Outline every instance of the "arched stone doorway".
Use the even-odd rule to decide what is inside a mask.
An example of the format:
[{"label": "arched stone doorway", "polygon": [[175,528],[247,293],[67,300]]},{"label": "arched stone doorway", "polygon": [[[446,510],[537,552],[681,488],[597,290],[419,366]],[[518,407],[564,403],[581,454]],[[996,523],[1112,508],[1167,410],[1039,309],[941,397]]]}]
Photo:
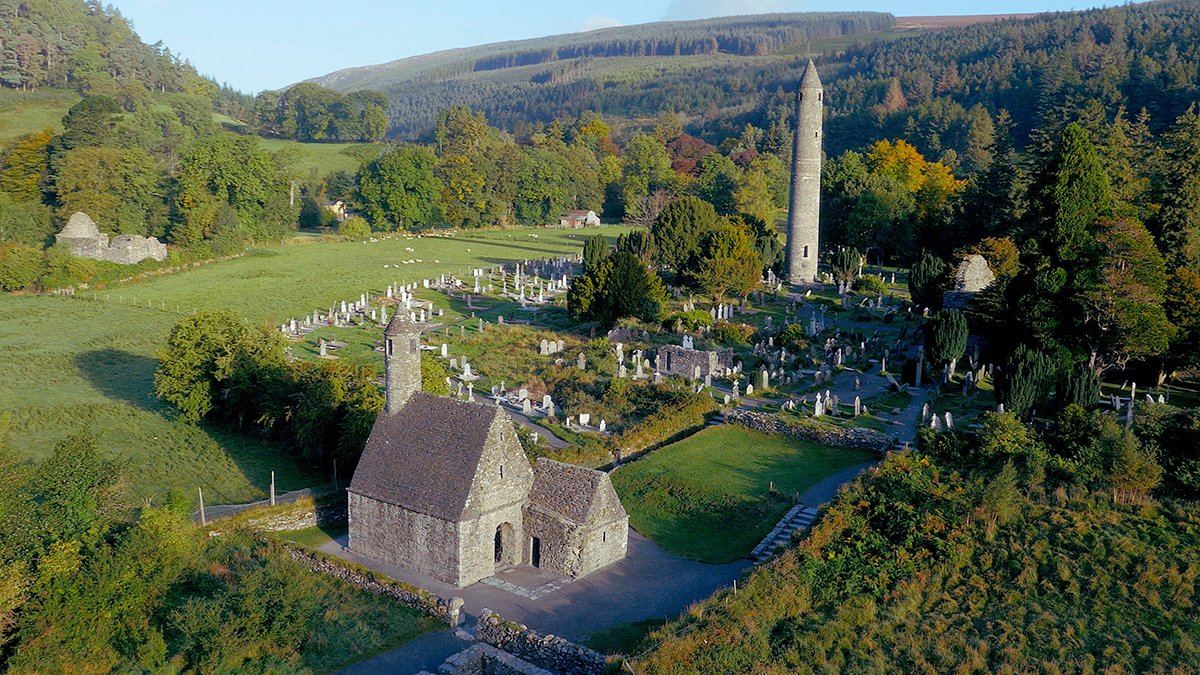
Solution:
[{"label": "arched stone doorway", "polygon": [[494,564],[498,568],[514,565],[519,562],[519,553],[513,527],[510,523],[504,522],[497,527],[494,538]]}]

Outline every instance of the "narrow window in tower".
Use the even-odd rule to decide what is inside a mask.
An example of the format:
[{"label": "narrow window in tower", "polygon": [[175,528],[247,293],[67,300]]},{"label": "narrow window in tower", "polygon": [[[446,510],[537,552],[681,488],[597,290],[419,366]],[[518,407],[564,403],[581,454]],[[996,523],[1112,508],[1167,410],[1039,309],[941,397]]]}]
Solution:
[{"label": "narrow window in tower", "polygon": [[819,138],[819,131],[815,131],[814,133],[814,137],[817,138]]},{"label": "narrow window in tower", "polygon": [[806,244],[803,249],[803,257],[808,259],[809,255],[809,248]]},{"label": "narrow window in tower", "polygon": [[393,354],[393,341],[389,339],[388,341],[387,339],[387,356],[392,356]]},{"label": "narrow window in tower", "polygon": [[803,99],[803,92],[800,92],[799,95],[799,99],[802,103]]},{"label": "narrow window in tower", "polygon": [[500,479],[504,479],[504,473],[503,469],[504,469],[503,465],[499,465],[499,475]]},{"label": "narrow window in tower", "polygon": [[818,102],[824,101],[823,100],[823,91],[822,93],[818,93]]}]

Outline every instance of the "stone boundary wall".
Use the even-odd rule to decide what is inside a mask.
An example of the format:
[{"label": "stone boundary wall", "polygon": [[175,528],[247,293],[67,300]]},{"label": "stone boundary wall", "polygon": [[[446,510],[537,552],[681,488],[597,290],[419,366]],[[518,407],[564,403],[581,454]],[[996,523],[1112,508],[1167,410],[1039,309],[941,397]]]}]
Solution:
[{"label": "stone boundary wall", "polygon": [[846,428],[830,426],[805,425],[787,421],[771,414],[740,410],[735,410],[726,414],[725,421],[729,423],[738,424],[747,428],[767,433],[780,434],[804,440],[814,441],[827,445],[868,450],[882,454],[896,445],[895,439],[877,431],[863,428]]},{"label": "stone boundary wall", "polygon": [[[261,531],[291,531],[317,526],[333,526],[346,524],[348,520],[347,505],[343,494],[314,494],[314,490],[305,488],[278,496],[276,505],[272,506],[265,500],[239,505],[220,505],[208,507],[206,511],[209,524],[213,529],[223,530],[239,526]],[[193,514],[193,521],[199,522],[199,511]]]},{"label": "stone boundary wall", "polygon": [[476,628],[476,637],[481,641],[496,647],[534,665],[551,671],[568,675],[598,675],[605,670],[606,658],[597,652],[553,635],[542,636],[522,625],[506,621],[499,615],[485,608],[479,616]]},{"label": "stone boundary wall", "polygon": [[438,669],[438,673],[448,675],[555,675],[549,671],[545,670],[487,644],[477,642],[470,647],[448,658]]},{"label": "stone boundary wall", "polygon": [[283,541],[283,546],[291,558],[307,566],[311,571],[324,574],[347,582],[361,589],[380,595],[390,597],[400,604],[451,624],[451,618],[457,621],[458,610],[451,607],[451,602],[444,601],[428,591],[392,580],[380,580],[370,571],[339,559],[304,550]]}]

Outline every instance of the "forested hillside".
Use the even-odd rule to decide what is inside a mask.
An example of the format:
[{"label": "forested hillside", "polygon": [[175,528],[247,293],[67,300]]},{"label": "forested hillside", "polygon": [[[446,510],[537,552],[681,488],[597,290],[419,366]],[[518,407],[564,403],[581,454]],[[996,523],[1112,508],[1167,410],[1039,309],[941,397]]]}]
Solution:
[{"label": "forested hillside", "polygon": [[102,95],[117,99],[127,110],[146,103],[150,92],[198,95],[219,101],[217,110],[240,117],[247,98],[200,75],[195,68],[161,43],[146,46],[116,8],[94,0],[0,0],[0,86],[28,91],[44,88],[72,89],[83,95]]},{"label": "forested hillside", "polygon": [[370,88],[385,92],[392,99],[391,117],[393,132],[409,139],[431,129],[439,111],[453,104],[479,109],[506,129],[520,121],[545,121],[590,110],[621,116],[653,115],[666,106],[688,112],[703,111],[731,94],[750,93],[725,77],[688,78],[684,88],[671,77],[683,68],[694,77],[694,69],[746,62],[747,57],[817,52],[825,45],[844,44],[857,35],[886,30],[895,24],[890,14],[859,12],[758,15],[683,22],[664,22],[438,52],[379,65],[342,70],[310,81],[344,92]]},{"label": "forested hillside", "polygon": [[[809,52],[818,56],[828,104],[827,148],[831,154],[861,147],[878,138],[905,137],[925,154],[955,162],[973,152],[1000,110],[1007,110],[1019,146],[1048,113],[1067,120],[1088,100],[1097,99],[1111,116],[1123,100],[1134,114],[1145,107],[1150,129],[1161,130],[1183,113],[1198,87],[1200,6],[1188,0],[1175,0],[1075,13],[1057,13],[936,30],[889,31],[892,19],[885,15],[777,15],[757,23],[747,18],[664,24],[676,38],[655,40],[639,33],[653,27],[613,28],[586,34],[598,53],[561,49],[562,38],[501,44],[432,54],[385,64],[336,72],[312,81],[344,92],[365,88],[382,90],[391,100],[392,135],[412,139],[432,130],[438,111],[457,103],[482,112],[504,130],[590,111],[601,112],[616,129],[641,125],[665,108],[683,115],[689,132],[713,143],[739,133],[747,122],[765,130],[787,118],[793,89]],[[699,35],[740,35],[746,37],[708,42],[709,50],[689,51]],[[782,31],[787,22],[809,22],[806,30]]]}]

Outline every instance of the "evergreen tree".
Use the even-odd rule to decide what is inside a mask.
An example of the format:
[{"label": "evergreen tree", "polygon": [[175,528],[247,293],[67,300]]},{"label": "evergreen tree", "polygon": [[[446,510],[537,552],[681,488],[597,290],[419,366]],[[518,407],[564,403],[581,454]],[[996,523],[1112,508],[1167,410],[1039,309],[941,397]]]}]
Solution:
[{"label": "evergreen tree", "polygon": [[1094,224],[1113,215],[1114,203],[1109,178],[1101,164],[1095,148],[1086,130],[1078,122],[1065,126],[1055,155],[1044,168],[1033,188],[1034,226],[1033,236],[1041,253],[1056,264],[1088,264],[1094,256]]},{"label": "evergreen tree", "polygon": [[1156,237],[1171,267],[1185,267],[1195,270],[1200,269],[1200,110],[1194,105],[1179,118],[1166,136],[1166,147],[1160,193],[1161,209],[1154,220]]},{"label": "evergreen tree", "polygon": [[968,328],[966,320],[962,313],[956,310],[942,310],[927,318],[924,325],[925,337],[925,354],[931,363],[939,366],[962,357],[966,349],[968,334]]},{"label": "evergreen tree", "polygon": [[943,261],[930,253],[925,252],[909,272],[908,285],[913,302],[924,307],[937,308],[941,306],[942,296],[945,289],[945,278],[948,271],[947,267]]},{"label": "evergreen tree", "polygon": [[1044,355],[1024,345],[1020,345],[1005,361],[998,370],[995,379],[995,392],[997,400],[1005,406],[1005,411],[1022,418],[1046,401],[1054,376],[1054,369],[1052,361]]},{"label": "evergreen tree", "polygon": [[658,253],[659,264],[678,273],[682,272],[697,250],[701,237],[716,225],[718,217],[712,205],[694,196],[684,196],[668,204],[659,215],[651,231]]},{"label": "evergreen tree", "polygon": [[588,238],[584,241],[583,252],[583,271],[585,274],[599,265],[607,259],[609,255],[609,247],[607,239],[604,235],[598,234]]}]

